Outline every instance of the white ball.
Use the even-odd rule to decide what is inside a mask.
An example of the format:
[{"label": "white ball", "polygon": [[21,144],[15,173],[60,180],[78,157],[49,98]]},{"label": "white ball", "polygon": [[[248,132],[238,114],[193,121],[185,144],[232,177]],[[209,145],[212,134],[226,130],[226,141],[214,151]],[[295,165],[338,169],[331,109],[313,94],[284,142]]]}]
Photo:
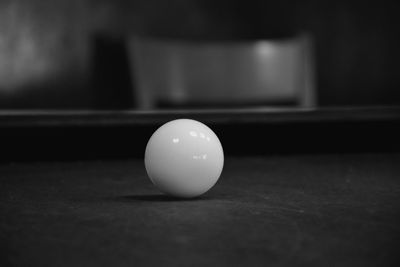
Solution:
[{"label": "white ball", "polygon": [[224,155],[222,146],[216,134],[208,127],[202,123],[194,120],[186,119],[178,119],[166,123],[156,130],[147,143],[145,154],[145,167],[149,177],[155,186],[161,191],[169,195],[178,197],[189,198],[198,196],[206,192],[215,185],[221,174],[224,162]]}]

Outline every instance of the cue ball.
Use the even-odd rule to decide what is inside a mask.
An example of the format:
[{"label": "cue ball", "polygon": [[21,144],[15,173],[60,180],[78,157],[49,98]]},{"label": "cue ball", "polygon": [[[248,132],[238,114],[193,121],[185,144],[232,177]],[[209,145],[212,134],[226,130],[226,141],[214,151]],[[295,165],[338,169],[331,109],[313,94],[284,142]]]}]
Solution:
[{"label": "cue ball", "polygon": [[211,129],[201,122],[189,119],[178,119],[166,123],[156,130],[148,141],[145,152],[145,167],[148,175],[153,184],[161,191],[166,194],[177,197],[190,198],[199,196],[206,192],[215,185],[221,174],[224,162],[224,155],[222,146],[217,136]]}]

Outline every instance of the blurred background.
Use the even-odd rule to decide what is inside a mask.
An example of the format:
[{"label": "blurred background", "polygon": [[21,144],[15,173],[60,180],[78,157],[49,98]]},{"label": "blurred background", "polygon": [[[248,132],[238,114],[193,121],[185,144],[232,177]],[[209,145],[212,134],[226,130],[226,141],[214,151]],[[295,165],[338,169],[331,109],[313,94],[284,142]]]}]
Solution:
[{"label": "blurred background", "polygon": [[400,105],[400,32],[398,28],[400,21],[398,5],[393,1],[328,1],[324,0],[296,1],[254,1],[168,0],[1,0],[0,5],[0,109],[87,109],[91,110],[128,109],[149,109],[167,107],[272,106],[300,106],[307,107]]}]

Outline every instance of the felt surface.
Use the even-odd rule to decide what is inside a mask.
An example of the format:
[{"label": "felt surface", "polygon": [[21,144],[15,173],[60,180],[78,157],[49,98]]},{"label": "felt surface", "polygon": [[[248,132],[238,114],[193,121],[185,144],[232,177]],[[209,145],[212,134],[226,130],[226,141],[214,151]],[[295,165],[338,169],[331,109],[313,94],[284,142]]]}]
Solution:
[{"label": "felt surface", "polygon": [[323,154],[228,157],[221,179],[214,188],[201,198],[190,200],[178,200],[161,195],[147,178],[142,161],[137,159],[109,160],[95,160],[68,162],[35,162],[1,163],[0,171],[0,265],[38,266],[246,266],[394,266],[399,262],[400,232],[400,154]]}]

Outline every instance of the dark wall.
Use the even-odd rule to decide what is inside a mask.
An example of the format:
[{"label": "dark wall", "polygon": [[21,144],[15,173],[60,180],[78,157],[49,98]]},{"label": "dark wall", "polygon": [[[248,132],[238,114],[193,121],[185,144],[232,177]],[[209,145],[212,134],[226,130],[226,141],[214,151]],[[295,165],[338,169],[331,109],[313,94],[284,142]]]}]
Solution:
[{"label": "dark wall", "polygon": [[279,38],[306,31],[312,35],[315,43],[317,64],[318,100],[320,105],[372,105],[400,104],[400,82],[399,78],[400,46],[398,6],[394,1],[296,1],[241,1],[145,0],[119,1],[105,0],[98,1],[86,0],[10,0],[0,2],[0,108],[48,107],[63,108],[130,108],[133,99],[129,73],[129,66],[124,43],[125,37],[134,34],[187,38],[197,40],[222,40]]}]

